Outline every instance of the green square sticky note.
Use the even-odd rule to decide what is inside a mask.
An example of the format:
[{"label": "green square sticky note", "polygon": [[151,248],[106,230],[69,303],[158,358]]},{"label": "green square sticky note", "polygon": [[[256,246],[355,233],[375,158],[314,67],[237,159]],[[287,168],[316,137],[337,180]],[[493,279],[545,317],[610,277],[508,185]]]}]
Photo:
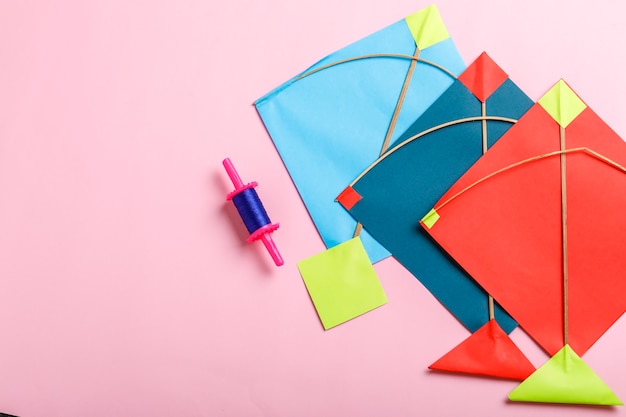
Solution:
[{"label": "green square sticky note", "polygon": [[329,329],[374,309],[386,303],[387,299],[378,278],[359,237],[356,237],[332,248],[299,262],[298,267],[324,328]]}]

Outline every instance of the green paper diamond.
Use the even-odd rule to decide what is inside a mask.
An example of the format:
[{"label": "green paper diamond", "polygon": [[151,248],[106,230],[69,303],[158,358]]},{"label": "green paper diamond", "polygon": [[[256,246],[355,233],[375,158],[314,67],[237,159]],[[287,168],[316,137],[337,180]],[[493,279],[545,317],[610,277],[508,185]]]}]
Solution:
[{"label": "green paper diamond", "polygon": [[584,103],[563,80],[559,80],[538,102],[564,129],[587,107]]},{"label": "green paper diamond", "polygon": [[406,22],[418,48],[421,50],[440,42],[450,37],[437,8],[434,4],[404,18]]}]

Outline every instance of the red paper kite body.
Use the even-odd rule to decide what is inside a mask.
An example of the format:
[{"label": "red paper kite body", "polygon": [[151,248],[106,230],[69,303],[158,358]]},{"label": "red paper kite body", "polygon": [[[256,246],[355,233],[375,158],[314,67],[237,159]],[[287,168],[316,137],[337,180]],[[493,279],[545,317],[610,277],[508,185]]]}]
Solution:
[{"label": "red paper kite body", "polygon": [[422,222],[423,226],[518,322],[546,351],[553,355],[568,346],[581,357],[624,312],[626,307],[625,251],[626,221],[626,144],[561,80],[509,130],[440,200]]}]

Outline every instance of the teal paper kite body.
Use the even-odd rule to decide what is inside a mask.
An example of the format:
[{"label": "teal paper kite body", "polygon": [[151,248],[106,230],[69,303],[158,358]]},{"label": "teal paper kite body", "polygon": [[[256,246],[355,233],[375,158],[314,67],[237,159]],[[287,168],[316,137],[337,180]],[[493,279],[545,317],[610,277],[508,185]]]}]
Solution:
[{"label": "teal paper kite body", "polygon": [[[338,193],[371,163],[435,101],[452,83],[465,66],[441,19],[435,6],[431,6],[332,54],[255,102],[256,108],[327,247],[332,247],[353,238],[357,223],[335,200]],[[360,237],[373,263],[387,256],[388,252],[364,231]]]},{"label": "teal paper kite body", "polygon": [[[532,102],[487,55],[483,53],[424,114],[409,127],[389,151],[375,162],[337,198],[347,210],[402,264],[423,283],[434,296],[472,332],[489,321],[488,296],[463,269],[459,267],[419,225],[419,220],[425,216],[437,201],[464,172],[532,106]],[[497,305],[494,317],[508,334],[517,324]]]}]

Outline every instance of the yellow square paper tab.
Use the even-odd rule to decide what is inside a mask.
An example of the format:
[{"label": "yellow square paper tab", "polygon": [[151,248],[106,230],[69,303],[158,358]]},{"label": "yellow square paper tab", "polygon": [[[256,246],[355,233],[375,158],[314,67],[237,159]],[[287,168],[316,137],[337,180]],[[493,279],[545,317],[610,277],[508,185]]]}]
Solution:
[{"label": "yellow square paper tab", "polygon": [[377,276],[359,237],[356,237],[332,248],[299,262],[298,267],[324,328],[329,329],[374,309],[386,303],[387,299]]}]

